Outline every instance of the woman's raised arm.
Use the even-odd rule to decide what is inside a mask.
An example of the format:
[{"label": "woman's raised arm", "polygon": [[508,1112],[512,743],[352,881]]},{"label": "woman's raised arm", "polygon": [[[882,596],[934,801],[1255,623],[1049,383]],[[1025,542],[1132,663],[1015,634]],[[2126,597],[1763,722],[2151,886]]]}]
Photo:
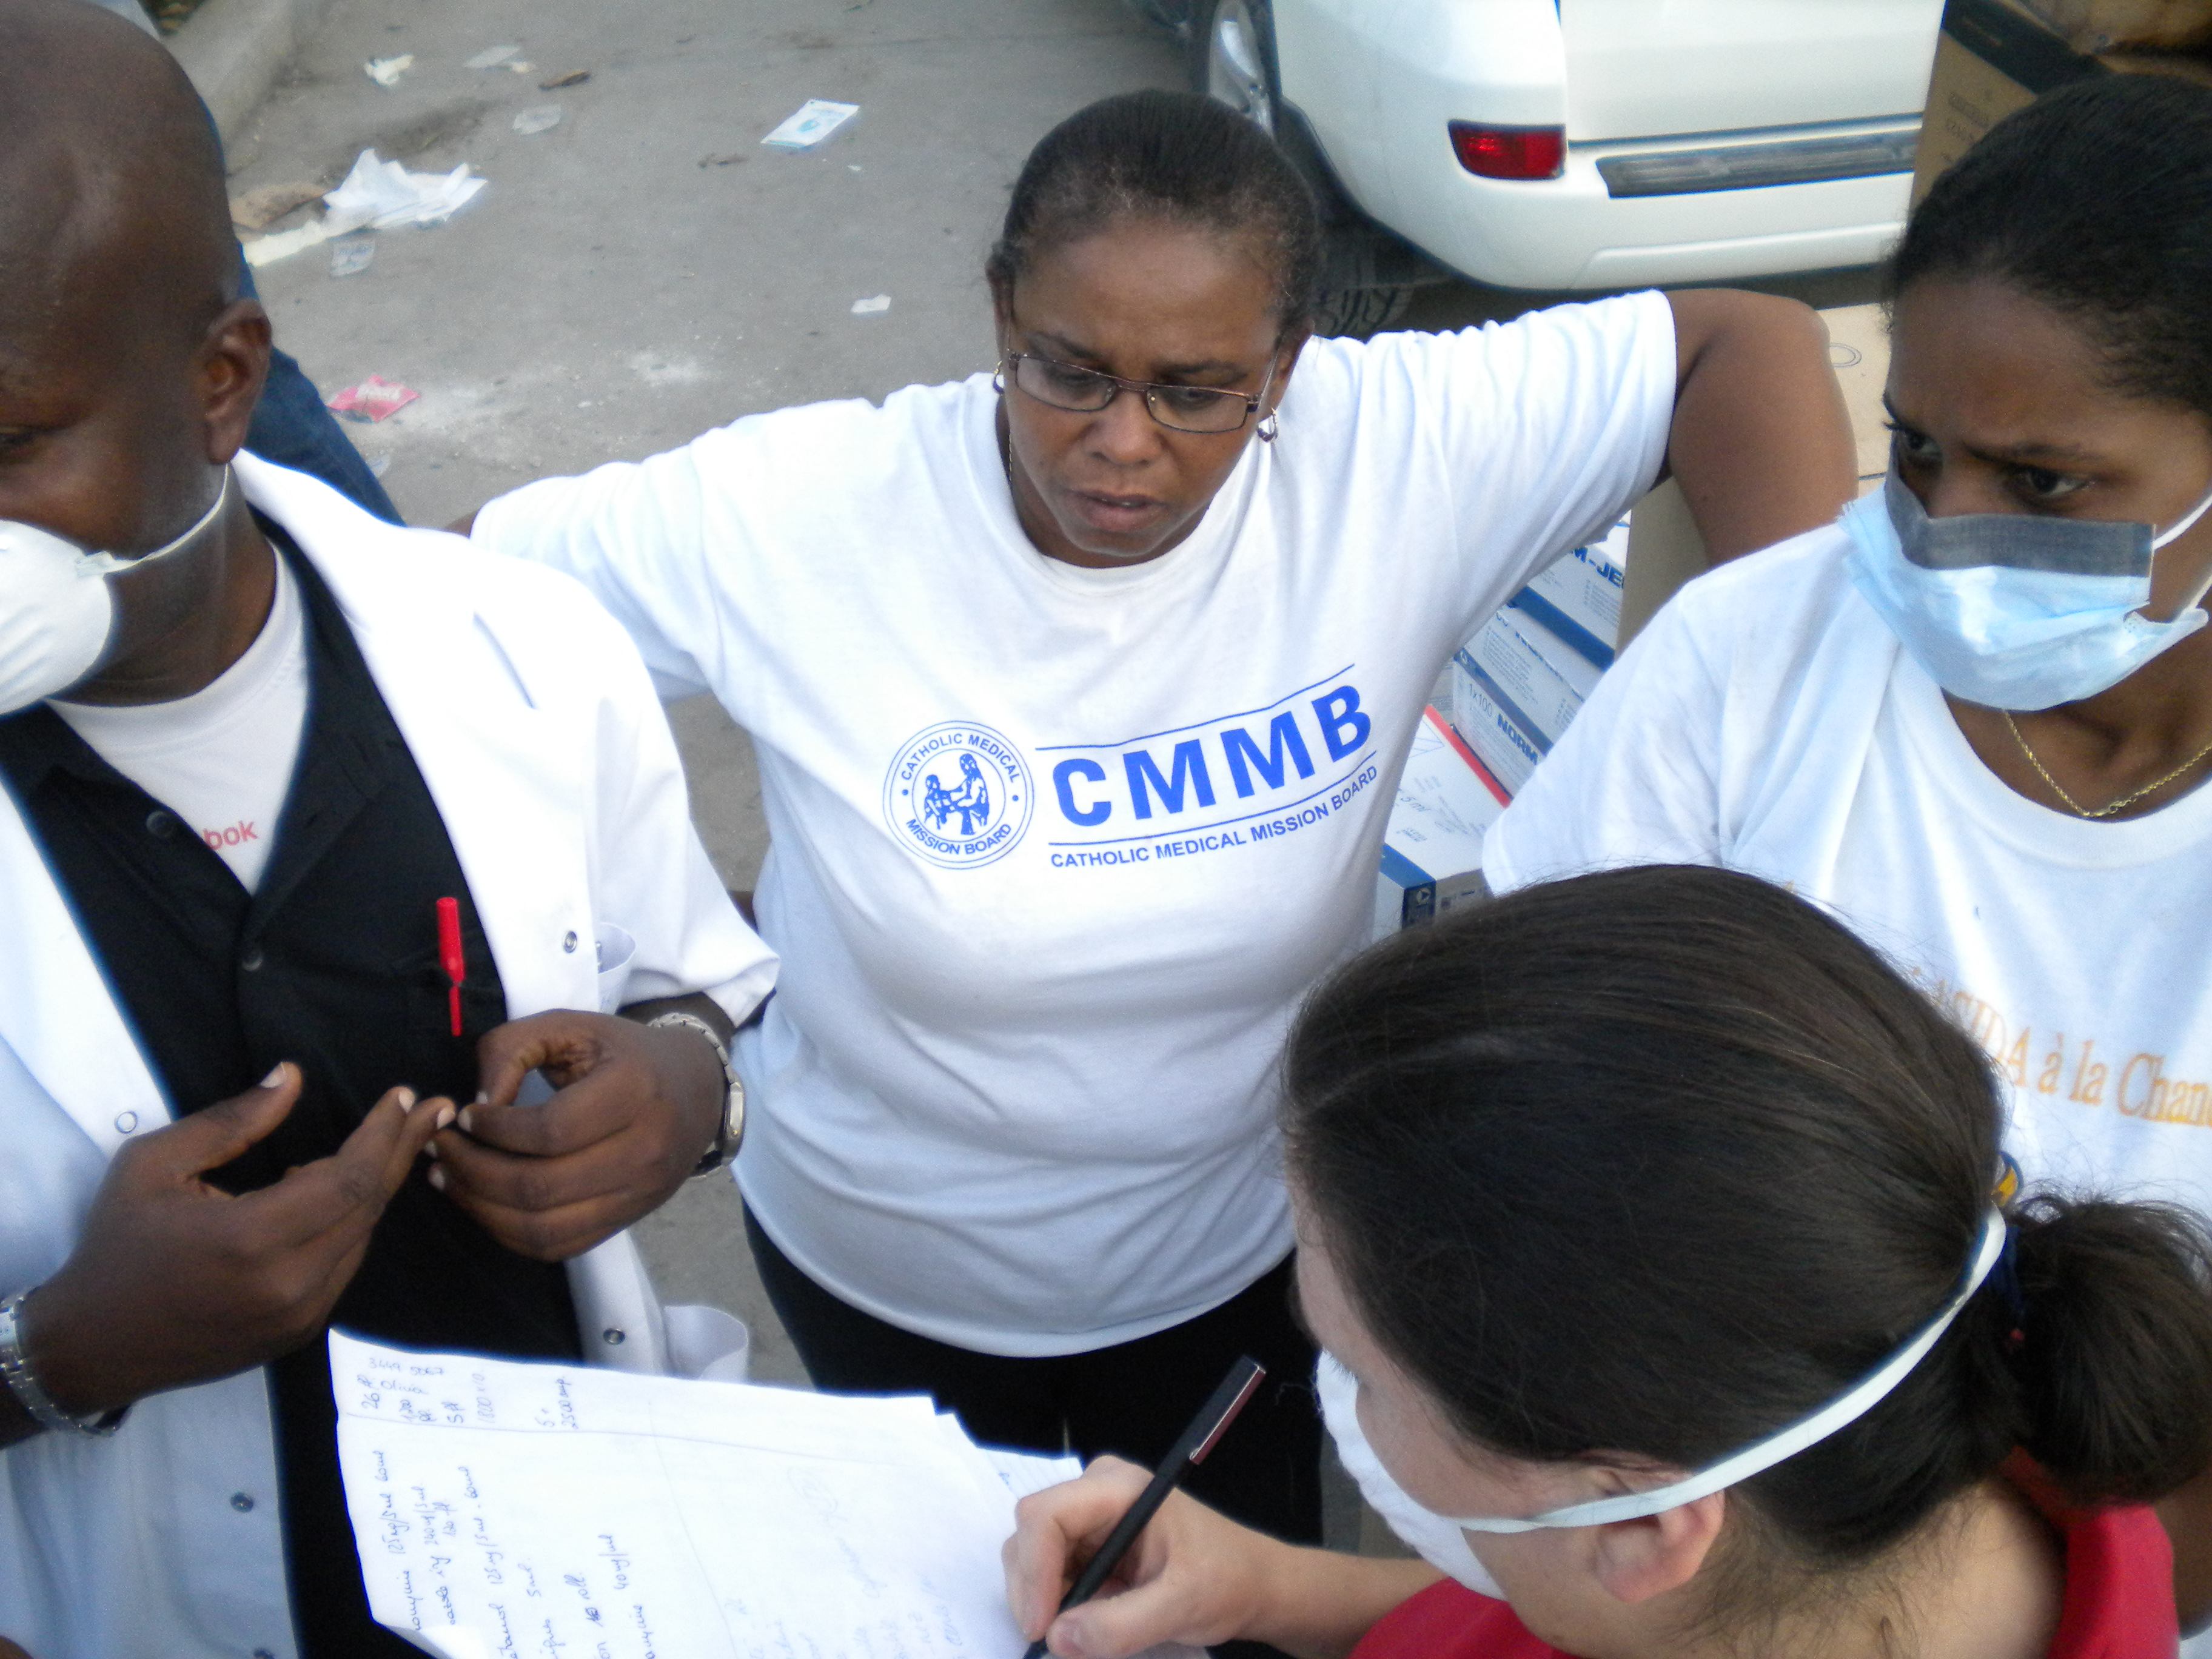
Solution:
[{"label": "woman's raised arm", "polygon": [[1831,522],[1856,492],[1856,451],[1848,414],[1829,360],[1826,331],[1817,313],[1796,301],[1737,290],[1695,289],[1668,295],[1676,328],[1679,379],[1667,460],[1715,562],[1738,556]]}]

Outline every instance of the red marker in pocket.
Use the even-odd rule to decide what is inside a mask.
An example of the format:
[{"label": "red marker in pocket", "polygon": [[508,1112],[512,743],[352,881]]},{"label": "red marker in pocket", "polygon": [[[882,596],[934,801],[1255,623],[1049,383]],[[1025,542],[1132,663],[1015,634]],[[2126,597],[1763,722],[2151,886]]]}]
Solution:
[{"label": "red marker in pocket", "polygon": [[465,981],[465,963],[457,897],[441,897],[435,902],[442,969],[450,981],[449,1000],[451,1034],[457,1038],[463,1035],[462,988]]}]

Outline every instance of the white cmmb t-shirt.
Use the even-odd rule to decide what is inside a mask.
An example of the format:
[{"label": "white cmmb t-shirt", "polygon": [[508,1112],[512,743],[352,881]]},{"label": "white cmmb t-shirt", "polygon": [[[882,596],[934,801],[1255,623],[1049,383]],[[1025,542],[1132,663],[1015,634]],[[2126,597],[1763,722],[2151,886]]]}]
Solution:
[{"label": "white cmmb t-shirt", "polygon": [[1987,1048],[2012,1086],[2008,1145],[2029,1177],[2120,1194],[2176,1199],[2212,1215],[2212,788],[2200,788],[2146,817],[2099,823],[2074,817],[2021,798],[1987,770],[1959,730],[1940,692],[1853,587],[1843,563],[1848,538],[1832,526],[1722,568],[1684,588],[1608,673],[1566,736],[1485,840],[1486,873],[1498,890],[1593,866],[1667,860],[1738,867],[1826,904],[1942,1003]]},{"label": "white cmmb t-shirt", "polygon": [[1652,482],[1664,454],[1677,370],[1672,316],[1662,296],[1643,294],[1457,334],[1313,342],[1295,374],[1274,445],[1253,442],[1188,541],[1151,563],[1097,573],[1042,556],[1020,531],[1009,495],[988,379],[748,417],[665,455],[525,488],[483,510],[475,538],[580,576],[630,629],[668,695],[710,688],[755,740],[773,846],[757,896],[762,930],[784,958],[778,998],[739,1048],[756,1104],[738,1179],[762,1225],[809,1275],[855,1306],[929,1337],[1000,1355],[1077,1352],[1145,1335],[1218,1306],[1282,1260],[1291,1241],[1272,1121],[1276,1054],[1296,1003],[1320,975],[1364,942],[1392,788],[1430,686],[1452,650],[1540,566],[1608,524]]},{"label": "white cmmb t-shirt", "polygon": [[184,819],[224,861],[248,892],[257,890],[289,789],[307,718],[309,679],[303,606],[296,581],[281,556],[276,559],[276,591],[269,617],[246,652],[220,677],[197,693],[172,702],[138,705],[98,705],[56,700],[49,705],[102,759]]}]

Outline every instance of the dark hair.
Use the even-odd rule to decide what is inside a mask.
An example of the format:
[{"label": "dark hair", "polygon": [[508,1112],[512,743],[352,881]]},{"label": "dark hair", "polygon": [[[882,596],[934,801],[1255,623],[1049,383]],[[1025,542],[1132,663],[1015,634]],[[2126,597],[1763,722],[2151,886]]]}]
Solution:
[{"label": "dark hair", "polygon": [[987,258],[986,273],[995,288],[1009,287],[1039,252],[1096,234],[1126,217],[1154,217],[1254,240],[1273,274],[1273,310],[1287,332],[1309,322],[1323,268],[1322,232],[1311,191],[1270,136],[1221,103],[1197,94],[1151,90],[1109,97],[1091,104],[1054,127],[1033,149],[1015,183],[1000,239]]},{"label": "dark hair", "polygon": [[2212,90],[2165,74],[2107,73],[2049,94],[2002,121],[1939,179],[1911,217],[1887,277],[1892,298],[1927,276],[1996,279],[2049,306],[2086,331],[2106,355],[2113,386],[2124,392],[2212,413]]},{"label": "dark hair", "polygon": [[[1993,1198],[2002,1121],[1991,1067],[1971,1038],[1840,925],[1775,886],[1712,869],[1649,866],[1540,885],[1398,937],[1340,969],[1309,1001],[1290,1040],[1284,1113],[1291,1176],[1368,1330],[1472,1443],[1528,1460],[1558,1461],[1612,1451],[1694,1469],[1742,1448],[1838,1397],[1924,1325],[1961,1283]],[[2022,1319],[1995,1277],[1898,1389],[1856,1423],[1740,1486],[1754,1537],[1778,1539],[1788,1561],[1818,1574],[1869,1563],[2021,1446],[2076,1501],[2150,1500],[2212,1463],[2212,1239],[2180,1210],[2037,1195],[2010,1206]]]}]

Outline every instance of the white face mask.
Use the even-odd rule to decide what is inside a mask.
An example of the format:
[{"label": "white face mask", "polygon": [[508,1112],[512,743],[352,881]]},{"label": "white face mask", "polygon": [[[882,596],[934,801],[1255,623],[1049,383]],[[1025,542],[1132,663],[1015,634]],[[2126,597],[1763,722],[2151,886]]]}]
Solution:
[{"label": "white face mask", "polygon": [[1325,1422],[1343,1465],[1357,1483],[1364,1499],[1389,1527],[1393,1533],[1425,1561],[1478,1595],[1504,1601],[1504,1593],[1473,1552],[1463,1530],[1456,1522],[1425,1509],[1403,1491],[1382,1465],[1364,1436],[1357,1414],[1358,1380],[1334,1356],[1324,1350],[1317,1365],[1316,1386]]},{"label": "white face mask", "polygon": [[[1325,1352],[1316,1377],[1326,1420],[1342,1459],[1370,1504],[1422,1558],[1481,1595],[1500,1595],[1465,1540],[1464,1531],[1501,1534],[1593,1526],[1650,1516],[1694,1501],[1767,1470],[1857,1420],[1890,1394],[1928,1353],[1992,1271],[2002,1253],[2008,1231],[2002,1211],[1992,1207],[1986,1217],[1973,1260],[1948,1302],[1888,1359],[1826,1407],[1684,1479],[1646,1491],[1565,1506],[1528,1517],[1440,1516],[1419,1506],[1391,1480],[1358,1428],[1356,1378]],[[1410,1515],[1411,1529],[1376,1497],[1378,1491]],[[1377,1484],[1375,1492],[1354,1457],[1354,1447]],[[1442,1534],[1447,1528],[1456,1540],[1456,1553]]]},{"label": "white face mask", "polygon": [[0,717],[67,691],[91,673],[104,650],[113,624],[114,602],[106,576],[142,567],[192,544],[218,517],[230,495],[230,471],[226,466],[216,501],[188,531],[158,549],[133,560],[85,550],[37,526],[0,519]]}]

